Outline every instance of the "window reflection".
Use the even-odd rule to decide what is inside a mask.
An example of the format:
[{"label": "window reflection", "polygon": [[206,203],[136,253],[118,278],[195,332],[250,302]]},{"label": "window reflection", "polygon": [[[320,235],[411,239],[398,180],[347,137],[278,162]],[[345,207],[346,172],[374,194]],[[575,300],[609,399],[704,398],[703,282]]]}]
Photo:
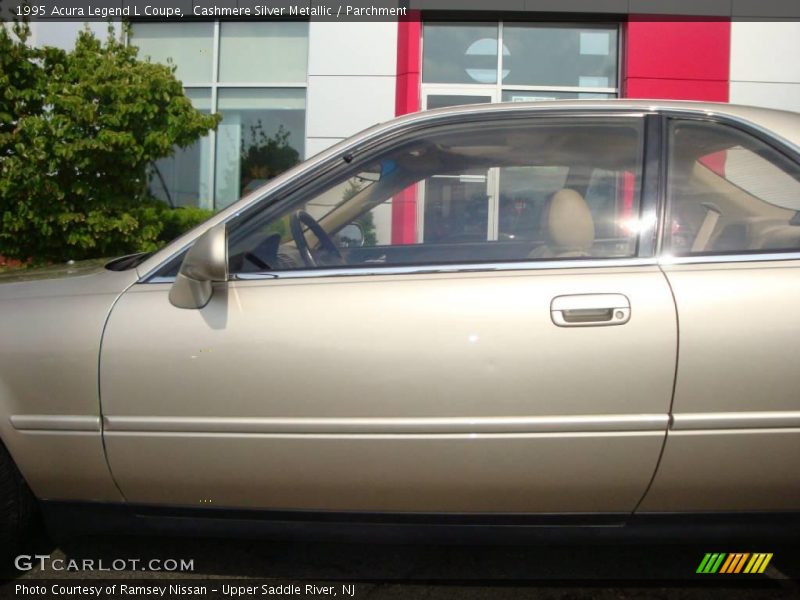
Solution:
[{"label": "window reflection", "polygon": [[[210,180],[209,176],[210,156],[212,151],[210,138],[207,135],[185,148],[176,148],[172,156],[158,160],[150,167],[150,194],[173,207],[186,206],[199,206],[205,208],[211,208]],[[207,89],[186,89],[185,92],[195,108],[205,113],[209,113],[211,104],[211,91]]]},{"label": "window reflection", "polygon": [[304,90],[267,89],[220,89],[218,108],[223,117],[217,132],[216,207],[221,208],[234,202],[300,161],[303,153],[305,102]]},{"label": "window reflection", "polygon": [[[216,132],[183,149],[176,148],[174,156],[157,161],[150,169],[150,193],[173,206],[191,205],[217,209],[223,208],[300,161],[304,155],[305,119],[305,89],[307,76],[308,22],[224,22],[168,23],[136,22],[132,27],[131,44],[140,47],[140,55],[153,61],[177,66],[176,76],[184,82],[186,93],[199,110],[221,112],[223,120]],[[213,58],[216,49],[219,59],[216,82]]]},{"label": "window reflection", "polygon": [[617,27],[600,27],[540,25],[506,23],[503,30],[503,39],[509,50],[509,57],[504,59],[509,74],[503,80],[504,85],[530,85],[576,87],[616,87],[617,57]]},{"label": "window reflection", "polygon": [[424,23],[423,28],[423,81],[441,83],[495,83],[497,79],[497,42],[498,28],[496,24],[454,23]]}]

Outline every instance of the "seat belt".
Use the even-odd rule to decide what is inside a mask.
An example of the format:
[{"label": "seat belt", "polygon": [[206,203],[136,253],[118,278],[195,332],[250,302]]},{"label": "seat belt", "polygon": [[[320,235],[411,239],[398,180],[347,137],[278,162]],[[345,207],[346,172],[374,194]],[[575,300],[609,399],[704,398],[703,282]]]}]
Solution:
[{"label": "seat belt", "polygon": [[694,240],[691,249],[692,253],[702,252],[706,250],[720,217],[721,213],[717,207],[710,203],[702,203],[702,206],[706,208],[706,215]]}]

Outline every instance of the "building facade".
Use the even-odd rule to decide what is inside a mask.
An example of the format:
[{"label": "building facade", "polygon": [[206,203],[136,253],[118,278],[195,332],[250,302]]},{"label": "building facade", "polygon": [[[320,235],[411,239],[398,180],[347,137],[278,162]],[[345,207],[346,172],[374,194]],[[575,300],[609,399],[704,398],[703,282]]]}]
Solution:
[{"label": "building facade", "polygon": [[[581,3],[570,13],[561,5],[559,14],[532,10],[521,12],[474,11],[459,13],[416,10],[400,22],[248,21],[134,22],[130,42],[152,60],[175,65],[189,97],[199,110],[221,113],[223,119],[217,131],[154,166],[151,193],[173,205],[221,209],[290,166],[367,127],[405,113],[456,104],[580,98],[666,98],[731,102],[800,111],[800,21],[758,19],[759,15],[732,14],[729,0],[717,2],[718,14],[691,15],[691,2],[672,15],[648,15],[626,0],[616,9],[613,2]],[[35,22],[33,43],[69,47],[82,23]],[[106,24],[91,24],[102,35]]]}]

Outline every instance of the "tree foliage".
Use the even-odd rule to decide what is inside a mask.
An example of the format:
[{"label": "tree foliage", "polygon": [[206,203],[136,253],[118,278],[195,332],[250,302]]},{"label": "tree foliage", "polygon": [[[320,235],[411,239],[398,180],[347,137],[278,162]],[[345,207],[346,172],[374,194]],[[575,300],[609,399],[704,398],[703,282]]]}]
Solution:
[{"label": "tree foliage", "polygon": [[289,141],[290,133],[281,124],[276,133],[271,136],[267,135],[260,119],[257,124],[250,127],[250,142],[246,143],[242,139],[241,150],[241,192],[244,193],[250,183],[255,180],[260,181],[268,180],[285,171],[298,163],[300,159],[298,151],[292,147]]},{"label": "tree foliage", "polygon": [[171,67],[139,60],[138,49],[116,39],[111,29],[104,43],[87,30],[80,33],[73,51],[50,47],[38,48],[26,43],[31,32],[26,23],[15,23],[11,29],[0,22],[0,207],[3,216],[0,231],[0,255],[37,262],[62,261],[155,249],[172,227],[190,225],[208,214],[174,217],[167,206],[149,197],[147,167],[152,161],[171,155],[176,146],[186,147],[217,125],[219,116],[202,114],[191,105]]}]

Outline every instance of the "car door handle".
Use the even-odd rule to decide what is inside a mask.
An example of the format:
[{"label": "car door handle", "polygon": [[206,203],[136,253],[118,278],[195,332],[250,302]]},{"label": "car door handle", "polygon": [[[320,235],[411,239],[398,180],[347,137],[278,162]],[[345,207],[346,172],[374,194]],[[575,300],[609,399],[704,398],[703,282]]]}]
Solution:
[{"label": "car door handle", "polygon": [[551,318],[554,324],[560,327],[575,327],[623,325],[630,320],[631,313],[630,300],[623,294],[578,294],[558,296],[551,301]]}]

